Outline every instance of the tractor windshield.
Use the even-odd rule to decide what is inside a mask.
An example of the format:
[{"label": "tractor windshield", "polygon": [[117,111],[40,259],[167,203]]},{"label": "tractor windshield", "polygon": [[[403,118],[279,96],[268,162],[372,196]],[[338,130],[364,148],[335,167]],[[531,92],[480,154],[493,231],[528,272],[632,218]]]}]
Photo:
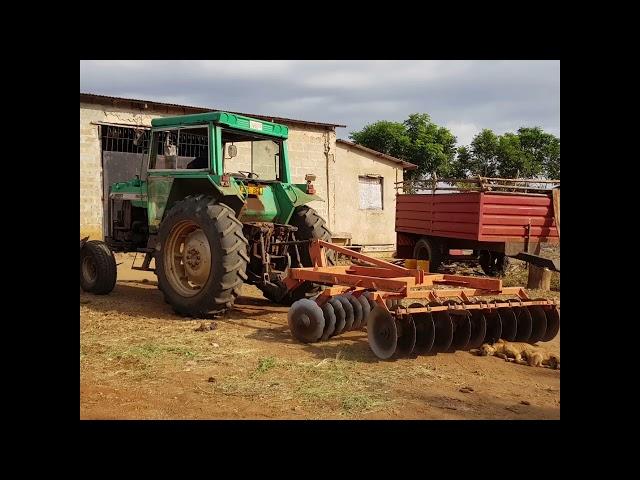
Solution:
[{"label": "tractor windshield", "polygon": [[281,146],[281,140],[233,130],[222,129],[223,163],[223,172],[235,177],[274,181],[282,179],[280,158]]}]

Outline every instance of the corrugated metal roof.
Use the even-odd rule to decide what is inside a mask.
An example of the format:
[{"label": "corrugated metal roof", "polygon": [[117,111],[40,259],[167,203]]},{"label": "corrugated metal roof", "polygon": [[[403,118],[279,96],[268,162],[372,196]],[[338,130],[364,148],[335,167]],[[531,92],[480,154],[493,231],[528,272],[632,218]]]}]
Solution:
[{"label": "corrugated metal roof", "polygon": [[226,111],[230,113],[252,117],[277,123],[309,125],[327,128],[346,127],[346,125],[335,124],[302,120],[273,116],[269,116],[209,108],[174,104],[161,102],[137,99],[109,96],[90,93],[84,93],[80,92],[80,102],[103,104],[107,102],[113,103],[120,102],[132,102],[145,104],[149,106],[157,106],[170,107],[182,109],[187,113],[200,113],[216,111]]},{"label": "corrugated metal roof", "polygon": [[418,166],[414,164],[383,153],[369,148],[346,140],[341,139],[337,139],[336,142],[342,144],[346,145],[353,148],[359,149],[366,152],[376,156],[393,162],[401,165],[404,169],[409,170],[413,170],[418,168]]}]

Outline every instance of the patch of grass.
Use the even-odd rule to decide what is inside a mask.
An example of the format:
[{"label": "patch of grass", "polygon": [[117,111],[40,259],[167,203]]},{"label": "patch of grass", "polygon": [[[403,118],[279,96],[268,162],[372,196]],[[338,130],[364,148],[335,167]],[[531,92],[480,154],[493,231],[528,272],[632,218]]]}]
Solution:
[{"label": "patch of grass", "polygon": [[267,357],[265,358],[260,358],[256,370],[257,373],[264,373],[273,368],[276,364],[275,358],[273,357]]},{"label": "patch of grass", "polygon": [[368,411],[387,402],[385,402],[368,394],[362,393],[358,393],[354,394],[350,394],[345,396],[342,400],[341,406],[346,413],[363,412]]},{"label": "patch of grass", "polygon": [[169,345],[153,343],[145,343],[143,344],[135,345],[124,348],[113,347],[108,351],[108,356],[112,358],[127,358],[145,360],[150,360],[167,355],[173,355],[190,359],[195,357],[199,354],[186,346],[180,345]]}]

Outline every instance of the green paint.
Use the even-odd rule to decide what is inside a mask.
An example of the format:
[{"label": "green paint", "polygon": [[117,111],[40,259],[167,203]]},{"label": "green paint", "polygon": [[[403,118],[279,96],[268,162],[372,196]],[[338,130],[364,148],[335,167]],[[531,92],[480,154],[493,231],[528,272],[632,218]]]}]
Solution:
[{"label": "green paint", "polygon": [[[149,171],[146,180],[137,179],[112,185],[112,192],[141,194],[147,197],[132,202],[133,206],[147,208],[150,233],[156,233],[165,214],[173,204],[189,195],[198,194],[206,194],[222,199],[233,208],[241,221],[258,221],[288,224],[295,207],[317,200],[322,201],[320,197],[306,193],[306,184],[292,184],[287,142],[288,130],[286,126],[225,112],[211,112],[202,114],[152,119],[152,139],[155,131],[191,126],[208,127],[210,171],[177,170],[163,171]],[[242,179],[228,178],[229,186],[223,186],[222,178],[223,168],[222,127],[260,134],[257,140],[272,137],[282,141],[280,156],[282,182],[261,183],[260,179],[243,180],[248,183],[260,185],[263,189],[262,195],[249,197]],[[150,152],[155,147],[152,142]]]},{"label": "green paint", "polygon": [[247,131],[280,138],[288,138],[288,127],[284,125],[274,123],[225,112],[208,112],[208,113],[188,115],[172,117],[157,118],[152,120],[152,127],[162,128],[164,129],[172,127],[189,126],[212,123],[240,130]]},{"label": "green paint", "polygon": [[169,176],[149,174],[148,179],[148,213],[149,229],[151,233],[155,233],[158,229],[164,215],[170,193],[173,184],[174,178]]}]

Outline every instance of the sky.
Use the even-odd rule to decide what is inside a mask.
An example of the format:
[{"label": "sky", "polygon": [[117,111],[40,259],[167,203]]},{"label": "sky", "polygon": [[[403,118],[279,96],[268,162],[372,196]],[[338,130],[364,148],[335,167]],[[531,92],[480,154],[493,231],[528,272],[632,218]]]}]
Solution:
[{"label": "sky", "polygon": [[349,139],[349,133],[379,120],[403,121],[412,113],[428,113],[436,124],[449,128],[458,140],[458,145],[468,145],[475,134],[488,127],[498,134],[515,131],[522,126],[537,126],[560,137],[560,61],[375,61],[363,60],[313,61],[273,60],[209,61],[80,61],[80,92],[115,96],[279,117],[346,125],[336,130],[338,138]]}]

